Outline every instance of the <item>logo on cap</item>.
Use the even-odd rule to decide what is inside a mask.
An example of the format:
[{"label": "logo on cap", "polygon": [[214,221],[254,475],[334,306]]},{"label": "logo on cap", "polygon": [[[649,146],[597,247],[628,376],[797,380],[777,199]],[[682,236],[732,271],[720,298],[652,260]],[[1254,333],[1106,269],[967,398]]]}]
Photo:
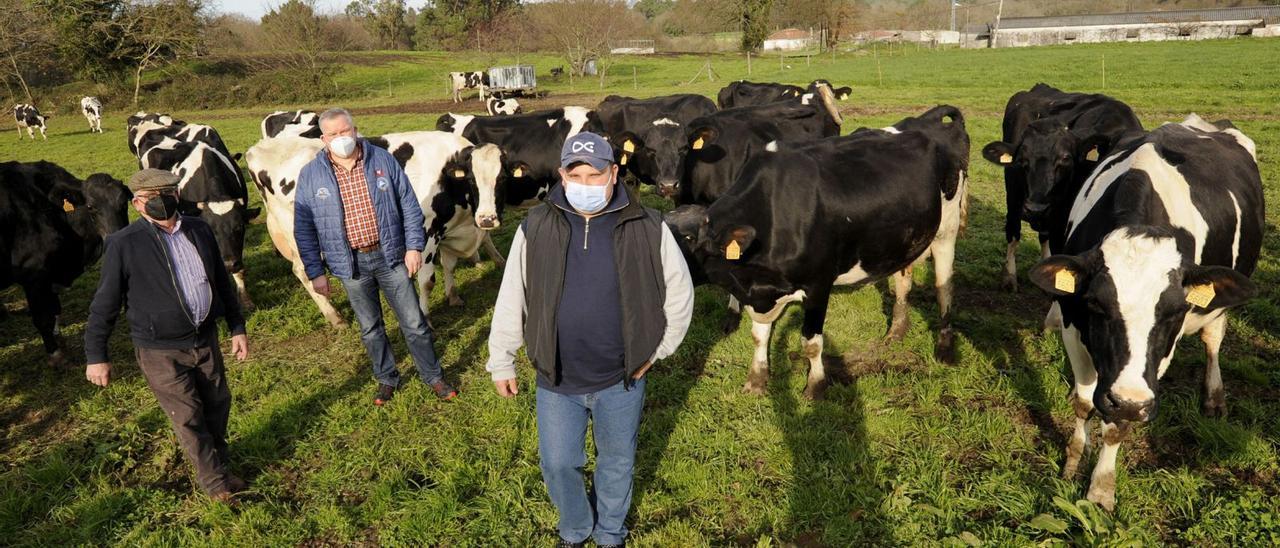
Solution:
[{"label": "logo on cap", "polygon": [[572,153],[578,153],[584,150],[595,154],[594,146],[594,142],[572,142]]}]

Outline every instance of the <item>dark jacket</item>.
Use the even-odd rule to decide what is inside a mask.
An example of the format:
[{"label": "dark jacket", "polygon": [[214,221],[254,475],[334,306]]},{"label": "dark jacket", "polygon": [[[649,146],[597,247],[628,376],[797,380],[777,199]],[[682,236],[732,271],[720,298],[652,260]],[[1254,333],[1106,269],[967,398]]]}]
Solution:
[{"label": "dark jacket", "polygon": [[85,332],[85,350],[88,363],[108,362],[108,340],[118,318],[122,303],[126,305],[131,337],[137,347],[161,349],[188,349],[217,343],[216,319],[223,316],[232,335],[245,333],[245,323],[240,310],[237,293],[226,270],[212,230],[200,218],[183,216],[181,222],[182,233],[193,243],[203,261],[212,294],[209,313],[202,324],[196,324],[179,290],[171,259],[158,227],[145,219],[140,219],[106,238],[99,285],[92,302]]}]

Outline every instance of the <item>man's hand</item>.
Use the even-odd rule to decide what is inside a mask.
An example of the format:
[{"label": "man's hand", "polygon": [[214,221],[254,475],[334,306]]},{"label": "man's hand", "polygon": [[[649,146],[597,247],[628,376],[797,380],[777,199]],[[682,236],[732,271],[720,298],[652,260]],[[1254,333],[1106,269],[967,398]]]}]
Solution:
[{"label": "man's hand", "polygon": [[312,285],[315,292],[327,298],[330,297],[330,288],[327,276],[323,274],[311,280]]},{"label": "man's hand", "polygon": [[244,361],[248,358],[249,354],[247,335],[242,334],[232,336],[231,343],[232,352],[236,357],[238,361]]},{"label": "man's hand", "polygon": [[414,250],[410,250],[406,252],[404,260],[406,268],[410,277],[412,277],[416,275],[422,265],[422,255],[420,251]]},{"label": "man's hand", "polygon": [[633,374],[633,380],[639,380],[645,375],[652,365],[652,362],[647,362]]},{"label": "man's hand", "polygon": [[516,378],[515,378],[493,381],[497,392],[501,396],[505,398],[510,398],[515,396],[519,392]]},{"label": "man's hand", "polygon": [[86,365],[86,378],[92,383],[101,387],[105,387],[109,384],[111,365],[109,362],[105,362]]}]

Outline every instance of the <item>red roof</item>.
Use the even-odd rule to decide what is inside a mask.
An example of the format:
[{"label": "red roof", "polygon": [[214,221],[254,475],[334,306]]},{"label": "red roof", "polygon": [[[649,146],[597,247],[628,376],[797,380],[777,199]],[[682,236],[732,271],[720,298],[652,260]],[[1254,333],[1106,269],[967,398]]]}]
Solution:
[{"label": "red roof", "polygon": [[785,40],[806,39],[810,37],[808,32],[800,29],[793,28],[789,28],[774,32],[767,37],[767,40]]}]

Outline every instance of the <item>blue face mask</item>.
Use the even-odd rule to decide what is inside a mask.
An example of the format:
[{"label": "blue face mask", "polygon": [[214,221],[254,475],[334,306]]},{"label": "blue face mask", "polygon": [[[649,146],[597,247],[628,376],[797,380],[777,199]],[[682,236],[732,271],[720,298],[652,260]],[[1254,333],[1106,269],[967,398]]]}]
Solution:
[{"label": "blue face mask", "polygon": [[587,185],[564,181],[566,198],[570,205],[580,212],[589,215],[600,211],[608,204],[607,191],[610,185],[599,186]]}]

